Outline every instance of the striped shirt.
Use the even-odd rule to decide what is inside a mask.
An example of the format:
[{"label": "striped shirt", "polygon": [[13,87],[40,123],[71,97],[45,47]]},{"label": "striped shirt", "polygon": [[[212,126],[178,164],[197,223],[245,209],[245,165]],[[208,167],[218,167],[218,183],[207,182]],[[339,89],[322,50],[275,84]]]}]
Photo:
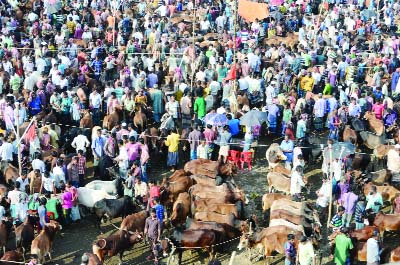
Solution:
[{"label": "striped shirt", "polygon": [[343,225],[342,220],[342,216],[340,216],[337,214],[335,215],[334,216],[331,221],[331,225],[332,225],[337,228],[339,228]]},{"label": "striped shirt", "polygon": [[245,44],[246,44],[249,38],[249,32],[246,30],[242,30],[240,33],[241,38],[241,42]]}]

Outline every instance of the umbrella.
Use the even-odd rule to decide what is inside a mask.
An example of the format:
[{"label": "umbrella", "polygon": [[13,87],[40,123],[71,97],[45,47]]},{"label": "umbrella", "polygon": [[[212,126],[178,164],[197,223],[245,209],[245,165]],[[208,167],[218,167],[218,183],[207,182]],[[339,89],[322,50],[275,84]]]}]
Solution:
[{"label": "umbrella", "polygon": [[[340,159],[351,154],[354,154],[355,152],[355,146],[352,144],[348,142],[337,142],[332,145],[332,160],[336,159]],[[329,149],[325,149],[324,152],[324,158],[330,160],[330,155],[331,153]]]},{"label": "umbrella", "polygon": [[280,21],[282,19],[283,15],[281,12],[277,11],[274,11],[270,13],[269,16],[270,17],[277,21]]},{"label": "umbrella", "polygon": [[364,10],[360,12],[361,16],[365,17],[366,19],[370,19],[372,17],[377,17],[376,11],[373,9],[364,9]]},{"label": "umbrella", "polygon": [[261,125],[263,123],[267,120],[267,116],[268,116],[266,112],[264,112],[257,110],[252,110],[248,112],[245,115],[240,118],[240,125],[249,126]]},{"label": "umbrella", "polygon": [[44,2],[44,6],[47,11],[47,14],[52,14],[57,13],[60,9],[61,11],[62,5],[61,1],[55,0],[45,0]]},{"label": "umbrella", "polygon": [[208,124],[216,126],[222,126],[227,124],[228,122],[228,121],[227,117],[223,114],[214,113],[216,114],[212,115],[211,115],[207,118],[208,115],[206,115],[205,120],[206,124]]}]

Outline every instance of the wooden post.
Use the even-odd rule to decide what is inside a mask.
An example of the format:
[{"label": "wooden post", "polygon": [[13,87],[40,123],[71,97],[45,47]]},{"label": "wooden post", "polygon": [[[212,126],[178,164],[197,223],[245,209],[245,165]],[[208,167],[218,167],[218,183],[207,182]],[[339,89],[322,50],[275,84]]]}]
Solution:
[{"label": "wooden post", "polygon": [[[233,60],[232,64],[234,65],[235,74],[236,72],[236,48],[237,50],[236,43],[236,34],[238,14],[238,1],[240,0],[234,0],[235,5],[234,10],[234,14],[233,33],[233,43],[234,41],[233,48]],[[236,94],[236,80],[233,80],[233,90]]]},{"label": "wooden post", "polygon": [[21,177],[22,170],[22,166],[21,159],[22,161],[21,154],[21,150],[20,133],[20,120],[19,122],[20,116],[19,114],[20,106],[19,102],[17,102],[15,103],[16,107],[16,113],[17,111],[16,118],[16,124],[17,129],[16,134],[17,144],[18,160],[18,164],[19,174]]},{"label": "wooden post", "polygon": [[328,212],[327,227],[329,227],[330,219],[331,219],[332,207],[332,186],[333,172],[332,167],[333,159],[332,154],[333,156],[332,148],[332,144],[329,144],[328,146],[330,158],[329,173],[329,183],[330,181],[329,188],[329,207]]},{"label": "wooden post", "polygon": [[[196,54],[195,49],[195,34],[196,16],[196,11],[197,7],[195,6],[194,5],[193,14],[192,31],[192,47],[194,54]],[[195,58],[193,58],[192,66],[191,81],[191,89],[192,93],[194,92],[193,89],[193,85],[195,76],[196,68],[195,62]],[[181,60],[185,59],[183,58],[183,56]]]}]

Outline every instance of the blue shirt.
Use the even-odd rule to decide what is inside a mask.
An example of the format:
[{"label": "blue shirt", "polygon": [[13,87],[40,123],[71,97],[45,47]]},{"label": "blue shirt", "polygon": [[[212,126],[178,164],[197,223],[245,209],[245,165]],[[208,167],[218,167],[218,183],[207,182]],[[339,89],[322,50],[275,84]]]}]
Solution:
[{"label": "blue shirt", "polygon": [[288,150],[291,152],[284,152],[284,153],[287,158],[286,162],[287,161],[292,161],[293,155],[294,144],[293,141],[289,140],[287,141],[283,140],[281,143],[280,148],[283,150]]},{"label": "blue shirt", "polygon": [[106,141],[105,137],[101,136],[100,137],[96,137],[93,142],[92,147],[93,150],[96,156],[101,157],[102,157],[104,152],[103,149],[106,142]]},{"label": "blue shirt", "polygon": [[228,121],[228,124],[230,132],[233,135],[231,136],[235,136],[238,135],[240,130],[239,127],[240,123],[238,119],[232,119]]},{"label": "blue shirt", "polygon": [[103,64],[104,63],[100,60],[95,60],[92,62],[92,66],[95,72],[95,74],[100,74],[102,70]]},{"label": "blue shirt", "polygon": [[158,204],[153,207],[156,211],[156,214],[157,218],[160,222],[161,224],[164,218],[164,207],[160,204]]}]

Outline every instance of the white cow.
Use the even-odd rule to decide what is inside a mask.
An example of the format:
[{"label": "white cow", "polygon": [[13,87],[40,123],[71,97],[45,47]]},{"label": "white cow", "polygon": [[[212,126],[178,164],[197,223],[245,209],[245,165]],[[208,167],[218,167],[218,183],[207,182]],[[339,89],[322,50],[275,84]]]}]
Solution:
[{"label": "white cow", "polygon": [[86,187],[81,187],[77,189],[78,193],[78,203],[89,208],[92,208],[96,202],[101,200],[104,199],[116,199],[116,196],[109,195],[106,191],[102,190],[96,190],[90,189]]}]

